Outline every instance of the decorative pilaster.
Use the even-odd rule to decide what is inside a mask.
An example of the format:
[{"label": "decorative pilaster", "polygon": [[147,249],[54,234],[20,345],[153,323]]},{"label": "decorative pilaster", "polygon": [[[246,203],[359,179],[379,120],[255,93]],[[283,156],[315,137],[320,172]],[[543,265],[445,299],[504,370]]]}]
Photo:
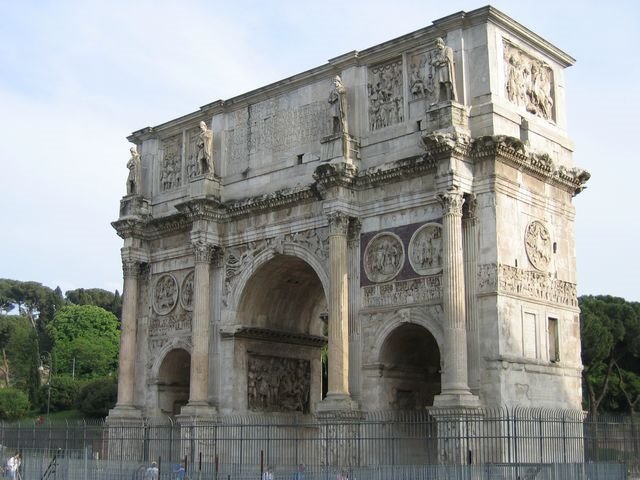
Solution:
[{"label": "decorative pilaster", "polygon": [[328,354],[328,393],[326,398],[319,407],[320,410],[343,410],[352,408],[349,392],[349,307],[347,237],[349,222],[349,217],[342,212],[332,212],[328,214],[329,226],[329,300],[329,320],[328,331],[329,335]]},{"label": "decorative pilaster", "polygon": [[356,401],[360,398],[360,385],[361,381],[360,377],[361,365],[361,332],[358,314],[360,307],[359,303],[360,299],[359,291],[360,287],[360,238],[361,222],[356,218],[352,218],[349,224],[347,241],[348,251],[348,267],[349,295],[348,299],[349,335],[349,390],[353,399]]},{"label": "decorative pilaster", "polygon": [[462,221],[463,235],[463,244],[465,287],[466,300],[465,304],[466,312],[466,318],[469,386],[472,393],[478,396],[480,387],[479,329],[478,322],[478,314],[476,302],[477,288],[477,254],[478,250],[477,213],[477,201],[474,195],[470,195],[465,202],[466,207]]},{"label": "decorative pilaster", "polygon": [[141,264],[137,261],[126,258],[122,260],[124,281],[123,288],[123,295],[119,362],[118,390],[116,410],[127,409],[133,409],[133,395],[135,376],[135,357],[138,291],[138,280]]},{"label": "decorative pilaster", "polygon": [[465,300],[465,291],[462,240],[462,206],[464,202],[463,195],[454,188],[438,196],[443,208],[443,307],[445,319],[444,334],[444,367],[442,377],[442,387],[441,394],[435,397],[434,406],[471,406],[477,403],[477,397],[471,395],[468,384]]},{"label": "decorative pilaster", "polygon": [[192,343],[190,389],[189,406],[208,406],[209,340],[210,306],[210,265],[215,248],[212,244],[201,241],[194,241],[193,245],[195,257],[194,286],[194,305],[192,325]]}]

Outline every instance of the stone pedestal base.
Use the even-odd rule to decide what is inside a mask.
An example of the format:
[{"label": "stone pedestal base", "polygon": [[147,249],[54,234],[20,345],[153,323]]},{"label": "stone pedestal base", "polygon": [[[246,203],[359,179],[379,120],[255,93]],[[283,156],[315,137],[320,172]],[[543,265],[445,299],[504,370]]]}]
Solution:
[{"label": "stone pedestal base", "polygon": [[457,393],[446,393],[435,396],[434,401],[434,407],[451,408],[479,408],[481,405],[478,397],[470,393],[459,394]]},{"label": "stone pedestal base", "polygon": [[455,102],[450,101],[427,106],[425,120],[422,124],[422,132],[427,133],[438,131],[445,131],[465,133],[469,133],[468,118],[468,111],[466,107]]},{"label": "stone pedestal base", "polygon": [[333,163],[341,163],[339,162],[353,163],[357,160],[359,160],[359,143],[356,138],[351,135],[339,133],[321,139],[321,149],[320,160],[325,162],[329,161]]},{"label": "stone pedestal base", "polygon": [[150,214],[150,209],[149,202],[140,195],[133,194],[135,195],[128,195],[122,198],[120,202],[120,213],[119,218],[122,219],[126,217],[143,217]]},{"label": "stone pedestal base", "polygon": [[141,410],[135,407],[127,406],[117,406],[110,410],[106,420],[108,424],[109,423],[131,423],[142,422],[143,418]]},{"label": "stone pedestal base", "polygon": [[181,408],[180,413],[177,417],[179,423],[184,420],[190,421],[195,418],[200,419],[210,419],[216,417],[218,413],[217,408],[212,406],[208,404],[187,404]]},{"label": "stone pedestal base", "polygon": [[349,395],[343,394],[328,394],[322,401],[318,403],[316,408],[318,415],[329,415],[344,412],[355,412],[359,410],[359,406]]},{"label": "stone pedestal base", "polygon": [[203,176],[197,176],[190,180],[189,187],[189,195],[193,198],[213,198],[219,201],[221,188],[220,179],[212,175],[205,175]]}]

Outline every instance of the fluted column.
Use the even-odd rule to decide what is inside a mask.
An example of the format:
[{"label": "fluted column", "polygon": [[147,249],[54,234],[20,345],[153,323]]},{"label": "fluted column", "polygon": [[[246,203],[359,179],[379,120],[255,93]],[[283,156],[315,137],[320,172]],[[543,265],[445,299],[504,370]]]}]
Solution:
[{"label": "fluted column", "polygon": [[477,287],[477,253],[478,249],[477,226],[477,218],[476,213],[477,201],[474,195],[465,201],[466,211],[463,217],[463,250],[465,271],[466,319],[468,363],[468,381],[471,392],[478,395],[480,387],[479,331],[478,320],[478,311],[476,303]]},{"label": "fluted column", "polygon": [[360,237],[361,223],[357,218],[352,218],[349,225],[348,234],[348,250],[349,258],[348,262],[349,292],[348,302],[349,306],[348,310],[349,336],[349,390],[353,399],[357,401],[360,397],[361,349],[361,332],[358,313],[359,313],[360,265]]},{"label": "fluted column", "polygon": [[339,211],[329,214],[329,268],[330,272],[329,313],[329,320],[328,331],[329,335],[328,356],[328,397],[335,396],[349,396],[349,381],[348,368],[349,364],[348,323],[348,267],[347,244],[347,233],[349,221],[349,217]]},{"label": "fluted column", "polygon": [[194,304],[192,324],[192,343],[189,406],[208,405],[208,382],[209,358],[208,353],[209,341],[210,305],[210,265],[214,249],[212,244],[201,242],[194,242],[195,263],[194,280]]},{"label": "fluted column", "polygon": [[117,408],[133,408],[133,390],[135,378],[135,353],[137,322],[138,284],[140,265],[138,261],[126,259],[123,262],[123,278],[124,276],[122,308],[118,385]]},{"label": "fluted column", "polygon": [[445,319],[444,330],[444,365],[441,394],[434,401],[435,406],[464,404],[464,396],[471,396],[468,385],[465,298],[464,271],[462,241],[462,206],[464,201],[462,193],[455,190],[451,190],[439,195],[443,210],[443,307]]}]

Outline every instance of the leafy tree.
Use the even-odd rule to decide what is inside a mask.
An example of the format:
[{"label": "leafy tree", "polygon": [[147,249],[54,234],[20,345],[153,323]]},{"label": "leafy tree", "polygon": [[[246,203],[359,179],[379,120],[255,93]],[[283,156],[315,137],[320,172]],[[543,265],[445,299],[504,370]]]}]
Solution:
[{"label": "leafy tree", "polygon": [[90,378],[110,375],[116,372],[119,346],[119,338],[118,321],[114,314],[100,307],[89,305],[67,305],[58,311],[54,318],[48,325],[48,331],[54,341],[54,361],[58,373],[70,373],[74,369],[79,378]]},{"label": "leafy tree", "polygon": [[13,388],[4,388],[0,390],[0,419],[5,420],[14,420],[25,416],[28,412],[30,408],[29,400],[26,394],[20,390]]},{"label": "leafy tree", "polygon": [[50,412],[69,410],[75,407],[78,394],[85,382],[71,377],[70,375],[58,375],[52,376],[50,384],[45,384],[40,387],[39,402],[39,407],[42,412],[47,411],[47,407]]},{"label": "leafy tree", "polygon": [[579,298],[581,311],[581,327],[583,371],[583,378],[587,393],[590,413],[595,416],[600,409],[619,410],[619,403],[616,399],[616,392],[620,392],[631,410],[635,407],[634,400],[637,396],[635,378],[640,372],[638,360],[640,356],[640,304],[609,296],[584,296]]},{"label": "leafy tree", "polygon": [[80,289],[71,290],[66,292],[66,297],[69,302],[78,305],[95,305],[113,313],[118,318],[120,318],[122,305],[120,295],[117,289],[114,294],[109,291],[97,288],[88,289],[78,288]]},{"label": "leafy tree", "polygon": [[15,316],[10,316],[5,318],[9,323],[9,337],[5,347],[6,357],[11,369],[10,385],[21,390],[28,393],[29,399],[33,404],[37,403],[38,389],[40,382],[39,370],[40,360],[38,346],[38,338],[36,333],[31,326],[30,321],[23,317]]},{"label": "leafy tree", "polygon": [[115,406],[117,398],[117,384],[113,376],[108,378],[97,379],[88,383],[80,390],[77,400],[77,407],[83,414],[89,417],[104,417],[108,415],[109,410]]}]

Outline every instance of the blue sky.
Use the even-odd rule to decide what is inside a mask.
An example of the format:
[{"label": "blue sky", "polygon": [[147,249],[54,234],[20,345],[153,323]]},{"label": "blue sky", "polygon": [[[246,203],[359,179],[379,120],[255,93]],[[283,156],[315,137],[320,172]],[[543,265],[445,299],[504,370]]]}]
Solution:
[{"label": "blue sky", "polygon": [[[189,113],[214,100],[228,98],[322,64],[350,50],[360,50],[431,24],[433,20],[461,10],[469,11],[486,4],[480,1],[323,1],[310,5],[297,1],[92,1],[0,1],[0,161],[2,176],[0,195],[4,221],[0,241],[0,277],[37,281],[64,289],[96,287],[121,290],[120,240],[109,224],[118,216],[119,200],[124,193],[129,145],[125,137],[135,130]],[[576,240],[579,294],[611,294],[640,302],[640,289],[636,274],[640,269],[640,262],[636,247],[640,232],[636,199],[640,170],[634,140],[638,132],[636,116],[640,106],[639,5],[634,1],[585,1],[511,0],[491,3],[578,60],[567,72],[568,130],[576,146],[574,162],[593,173],[587,190],[574,199],[577,211]]]}]

